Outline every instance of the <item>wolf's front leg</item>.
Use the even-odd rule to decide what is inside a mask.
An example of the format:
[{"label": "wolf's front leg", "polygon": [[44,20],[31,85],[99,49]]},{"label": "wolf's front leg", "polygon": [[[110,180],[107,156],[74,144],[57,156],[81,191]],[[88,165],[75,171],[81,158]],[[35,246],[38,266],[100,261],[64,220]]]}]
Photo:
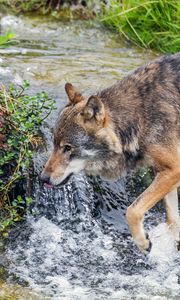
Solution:
[{"label": "wolf's front leg", "polygon": [[147,253],[151,247],[151,243],[147,235],[144,230],[143,223],[144,214],[163,198],[166,194],[170,192],[180,179],[180,169],[175,168],[168,168],[158,173],[156,177],[152,183],[135,201],[132,205],[128,207],[126,216],[131,233],[135,242],[141,251]]}]

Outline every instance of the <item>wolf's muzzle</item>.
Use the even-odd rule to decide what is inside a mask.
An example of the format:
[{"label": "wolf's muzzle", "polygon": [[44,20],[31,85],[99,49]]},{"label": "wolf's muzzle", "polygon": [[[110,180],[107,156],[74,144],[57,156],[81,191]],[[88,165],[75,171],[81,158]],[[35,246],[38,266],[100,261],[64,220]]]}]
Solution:
[{"label": "wolf's muzzle", "polygon": [[[42,172],[41,177],[40,175],[40,179],[45,186],[47,187],[51,187],[55,186],[51,183],[50,176],[47,174]],[[61,186],[66,184],[72,176],[73,174],[74,173],[70,173],[64,180],[57,185],[57,186]]]},{"label": "wolf's muzzle", "polygon": [[50,176],[46,173],[42,172],[40,178],[41,181],[45,184],[50,184]]}]

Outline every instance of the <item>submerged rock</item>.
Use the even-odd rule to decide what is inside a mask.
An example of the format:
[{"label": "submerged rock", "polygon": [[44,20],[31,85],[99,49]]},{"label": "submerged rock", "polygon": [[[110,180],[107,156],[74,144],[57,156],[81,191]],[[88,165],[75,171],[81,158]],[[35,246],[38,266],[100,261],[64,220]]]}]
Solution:
[{"label": "submerged rock", "polygon": [[3,300],[26,300],[48,300],[49,298],[44,295],[43,295],[36,293],[25,287],[23,287],[17,284],[16,285],[4,283],[0,283],[0,299]]}]

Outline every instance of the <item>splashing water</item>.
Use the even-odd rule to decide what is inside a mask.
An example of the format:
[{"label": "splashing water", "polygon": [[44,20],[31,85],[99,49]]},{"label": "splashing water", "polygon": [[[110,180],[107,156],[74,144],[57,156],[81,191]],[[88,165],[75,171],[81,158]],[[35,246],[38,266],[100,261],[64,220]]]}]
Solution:
[{"label": "splashing water", "polygon": [[[28,216],[25,226],[21,225],[18,231],[17,228],[7,251],[7,256],[11,262],[9,270],[30,286],[34,291],[43,293],[51,299],[110,299],[179,299],[180,287],[178,282],[180,257],[173,244],[172,236],[164,223],[149,231],[153,246],[150,254],[147,258],[136,249],[128,233],[122,217],[124,210],[121,205],[125,199],[121,198],[120,202],[110,204],[106,197],[97,205],[99,195],[93,192],[92,187],[86,178],[78,176],[75,181],[71,182],[60,190],[37,190],[37,202],[33,209],[34,217]],[[110,192],[105,183],[101,182],[105,191]],[[109,204],[110,215],[108,219],[107,207],[104,203]],[[121,211],[122,216],[119,215],[117,220],[117,211]],[[119,181],[118,186],[123,185]],[[157,212],[155,217],[159,217]],[[119,220],[119,228],[117,224]]]}]

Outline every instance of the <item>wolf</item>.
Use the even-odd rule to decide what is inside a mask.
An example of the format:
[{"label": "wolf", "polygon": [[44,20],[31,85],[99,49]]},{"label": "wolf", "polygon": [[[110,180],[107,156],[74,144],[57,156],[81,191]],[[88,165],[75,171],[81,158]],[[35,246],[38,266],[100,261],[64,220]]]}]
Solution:
[{"label": "wolf", "polygon": [[84,95],[70,83],[65,83],[65,90],[69,99],[68,103],[59,115],[54,130],[54,149],[43,170],[41,176],[42,181],[47,184],[57,186],[64,184],[71,176],[83,170],[87,174],[98,175],[111,180],[116,180],[126,171],[142,165],[147,167],[151,166],[155,169],[156,175],[150,186],[128,207],[126,214],[128,225],[134,241],[141,251],[148,253],[151,248],[151,241],[143,226],[144,214],[164,197],[166,203],[167,223],[180,249],[180,224],[177,188],[180,183],[180,52],[174,55],[163,56],[136,70],[131,74],[111,86],[88,97]]}]

